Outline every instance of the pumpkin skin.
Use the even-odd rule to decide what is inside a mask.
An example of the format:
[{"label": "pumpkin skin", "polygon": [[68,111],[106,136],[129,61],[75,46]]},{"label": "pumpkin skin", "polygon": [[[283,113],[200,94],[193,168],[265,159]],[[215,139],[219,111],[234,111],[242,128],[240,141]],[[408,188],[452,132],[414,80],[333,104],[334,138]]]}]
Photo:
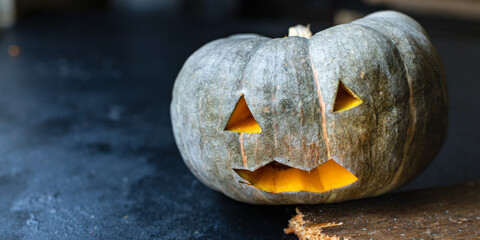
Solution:
[{"label": "pumpkin skin", "polygon": [[[183,159],[194,175],[206,185],[239,201],[256,204],[311,204],[342,201],[382,194],[397,188],[416,177],[433,159],[446,138],[448,102],[444,70],[438,55],[422,27],[410,17],[394,11],[381,11],[350,23],[333,27],[317,33],[310,38],[292,37],[273,39],[251,34],[237,35],[208,43],[189,57],[176,78],[171,105],[171,116],[175,139]],[[359,179],[349,185],[323,192],[307,192],[303,191],[272,193],[248,184],[236,171],[240,169],[254,171],[274,161],[301,170],[308,171],[332,159]],[[242,96],[261,129],[261,133],[239,133],[224,130],[234,109]],[[342,83],[363,102],[345,111],[334,111],[337,92]]]}]

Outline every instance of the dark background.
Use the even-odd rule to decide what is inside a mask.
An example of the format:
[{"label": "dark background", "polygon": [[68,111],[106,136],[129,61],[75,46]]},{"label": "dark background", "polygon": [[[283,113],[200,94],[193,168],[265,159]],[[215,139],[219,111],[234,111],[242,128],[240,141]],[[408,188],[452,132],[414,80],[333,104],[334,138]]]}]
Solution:
[{"label": "dark background", "polygon": [[[252,32],[272,37],[284,37],[291,25],[310,23],[314,33],[339,22],[339,11],[355,16],[390,7],[385,5],[369,5],[359,1],[333,1],[239,0],[217,1],[210,0],[116,1],[45,1],[46,4],[25,0],[16,2],[16,24],[0,32],[0,213],[0,237],[7,239],[296,239],[282,233],[296,206],[253,206],[237,202],[207,188],[194,178],[183,163],[174,142],[169,115],[169,107],[173,82],[184,61],[194,51],[209,41],[237,33]],[[448,79],[450,106],[448,137],[443,148],[427,170],[401,190],[453,184],[480,179],[480,24],[477,19],[460,17],[454,14],[433,14],[412,11],[411,15],[425,27],[444,62]]]}]

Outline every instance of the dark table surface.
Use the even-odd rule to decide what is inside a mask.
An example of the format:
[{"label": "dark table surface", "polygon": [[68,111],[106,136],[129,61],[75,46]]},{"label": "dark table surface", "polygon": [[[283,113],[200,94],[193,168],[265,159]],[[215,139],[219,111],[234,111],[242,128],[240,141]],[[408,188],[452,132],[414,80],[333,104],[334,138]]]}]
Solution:
[{"label": "dark table surface", "polygon": [[[294,212],[295,206],[253,206],[237,202],[207,188],[194,178],[183,163],[174,142],[169,115],[169,106],[173,82],[183,62],[192,52],[210,40],[240,32],[255,32],[272,37],[283,37],[294,22],[252,21],[227,21],[215,24],[192,21],[161,15],[130,15],[110,14],[74,14],[59,16],[35,16],[22,20],[13,28],[0,34],[0,193],[0,238],[5,239],[272,239],[293,238],[283,234],[282,229]],[[423,174],[403,189],[419,188],[456,183],[480,179],[480,24],[420,21],[426,28],[444,60],[448,77],[450,100],[449,136],[439,155]],[[21,51],[18,57],[11,57],[6,50],[12,45],[18,45]],[[312,23],[313,30],[321,30],[328,25]]]}]

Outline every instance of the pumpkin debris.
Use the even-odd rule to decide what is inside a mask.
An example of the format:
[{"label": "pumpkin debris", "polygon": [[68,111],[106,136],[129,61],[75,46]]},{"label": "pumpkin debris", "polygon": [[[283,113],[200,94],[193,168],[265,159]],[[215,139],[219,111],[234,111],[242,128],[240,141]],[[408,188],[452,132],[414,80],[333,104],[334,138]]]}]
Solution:
[{"label": "pumpkin debris", "polygon": [[348,238],[340,238],[336,236],[328,236],[322,233],[322,228],[329,227],[338,226],[343,224],[342,222],[338,223],[333,222],[329,223],[315,224],[307,224],[307,221],[304,220],[304,214],[297,208],[296,210],[297,214],[289,220],[289,227],[284,229],[285,234],[295,234],[301,240],[329,240],[350,239]]}]

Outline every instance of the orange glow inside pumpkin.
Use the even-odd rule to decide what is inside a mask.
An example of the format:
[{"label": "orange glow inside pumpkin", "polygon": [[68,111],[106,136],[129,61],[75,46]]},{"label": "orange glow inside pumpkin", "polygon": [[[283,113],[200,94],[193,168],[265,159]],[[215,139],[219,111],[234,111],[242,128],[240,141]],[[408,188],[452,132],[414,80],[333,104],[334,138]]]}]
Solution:
[{"label": "orange glow inside pumpkin", "polygon": [[343,187],[352,184],[359,179],[332,159],[324,163],[309,171],[294,168],[275,162],[270,163],[254,171],[239,169],[234,170],[237,174],[247,181],[253,186],[266,192],[272,193],[295,192],[299,191],[321,193],[337,188]]},{"label": "orange glow inside pumpkin", "polygon": [[334,108],[333,112],[338,112],[347,110],[357,106],[361,104],[363,101],[358,97],[340,81],[339,84],[336,97],[335,99]]},{"label": "orange glow inside pumpkin", "polygon": [[251,112],[246,103],[244,96],[242,95],[237,103],[233,112],[226,126],[225,130],[227,131],[249,133],[261,133],[262,130],[257,122],[254,118]]}]

